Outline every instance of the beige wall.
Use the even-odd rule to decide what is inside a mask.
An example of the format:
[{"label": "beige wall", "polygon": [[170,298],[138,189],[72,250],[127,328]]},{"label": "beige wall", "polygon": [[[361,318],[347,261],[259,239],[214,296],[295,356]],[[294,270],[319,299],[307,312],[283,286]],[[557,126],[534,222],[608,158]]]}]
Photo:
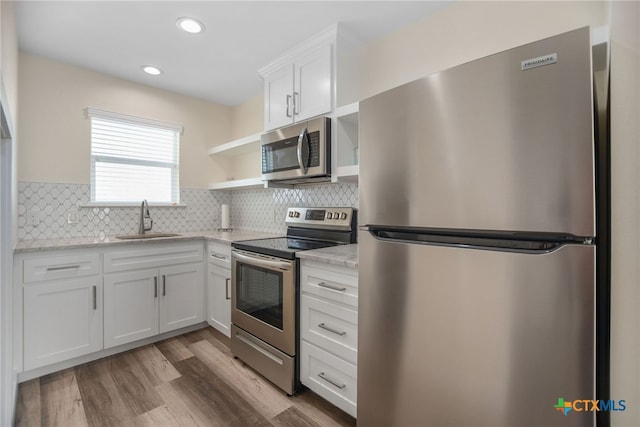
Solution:
[{"label": "beige wall", "polygon": [[20,96],[20,112],[18,124],[20,134],[18,179],[22,181],[78,183],[89,183],[90,124],[84,113],[86,106],[104,110],[182,124],[184,128],[180,150],[180,184],[182,188],[206,188],[209,182],[224,179],[225,174],[216,160],[210,159],[207,153],[208,148],[228,140],[231,132],[231,108],[111,77],[100,73],[27,54],[19,54],[20,74],[19,88]]},{"label": "beige wall", "polygon": [[2,30],[0,34],[0,48],[1,52],[0,59],[0,65],[2,80],[2,97],[6,104],[5,108],[9,110],[6,114],[11,122],[10,125],[13,131],[15,128],[15,118],[17,115],[18,91],[18,46],[14,12],[14,2],[0,2],[0,27]]},{"label": "beige wall", "polygon": [[[361,99],[365,98],[429,74],[500,51],[587,25],[600,26],[607,24],[607,3],[603,1],[571,1],[565,2],[549,1],[511,2],[459,1],[436,13],[420,20],[365,46],[361,53],[361,61],[358,65]],[[234,110],[243,114],[242,123],[259,123],[262,127],[263,111],[258,101],[262,102],[262,97],[258,96]],[[233,176],[242,178],[257,175],[251,173],[260,162],[259,155],[237,156],[233,161]],[[254,133],[258,126],[238,126],[234,128],[234,137],[242,137]]]},{"label": "beige wall", "polygon": [[459,64],[507,49],[587,25],[601,26],[606,23],[606,2],[589,1],[549,2],[534,1],[526,2],[508,2],[462,1],[456,2],[434,14],[370,44],[365,50],[362,64],[361,91],[362,99],[396,86]]},{"label": "beige wall", "polygon": [[611,361],[611,396],[615,399],[626,399],[627,411],[612,414],[612,426],[640,426],[640,225],[640,195],[639,191],[640,175],[640,3],[615,1],[612,4],[611,33],[611,142],[612,164],[612,253],[611,296],[612,300]]}]

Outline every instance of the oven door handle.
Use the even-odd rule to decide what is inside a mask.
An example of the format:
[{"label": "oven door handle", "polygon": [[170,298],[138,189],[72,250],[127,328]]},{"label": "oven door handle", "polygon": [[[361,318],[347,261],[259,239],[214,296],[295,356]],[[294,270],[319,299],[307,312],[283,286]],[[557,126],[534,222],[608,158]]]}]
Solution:
[{"label": "oven door handle", "polygon": [[291,267],[291,263],[282,261],[276,261],[266,260],[261,258],[257,258],[253,257],[233,251],[232,255],[239,260],[249,264],[264,267],[270,269],[285,270],[290,270],[292,266]]}]

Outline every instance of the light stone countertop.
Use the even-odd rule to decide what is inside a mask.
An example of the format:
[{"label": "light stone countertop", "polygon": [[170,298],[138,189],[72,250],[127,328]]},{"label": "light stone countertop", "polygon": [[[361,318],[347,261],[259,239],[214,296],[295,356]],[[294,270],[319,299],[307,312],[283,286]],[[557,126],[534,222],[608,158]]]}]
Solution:
[{"label": "light stone countertop", "polygon": [[118,239],[114,236],[94,237],[85,237],[54,239],[20,240],[17,244],[14,253],[32,252],[46,250],[69,249],[115,246],[116,245],[136,245],[147,244],[155,242],[172,242],[196,240],[210,240],[229,243],[236,241],[278,237],[282,237],[285,234],[279,234],[242,230],[235,230],[228,232],[213,230],[204,230],[206,231],[188,232],[178,232],[179,236],[169,237],[164,237],[145,239],[138,239],[124,240]]},{"label": "light stone countertop", "polygon": [[358,269],[358,261],[357,244],[351,244],[349,245],[342,245],[312,250],[297,252],[296,256],[301,259],[305,259]]}]

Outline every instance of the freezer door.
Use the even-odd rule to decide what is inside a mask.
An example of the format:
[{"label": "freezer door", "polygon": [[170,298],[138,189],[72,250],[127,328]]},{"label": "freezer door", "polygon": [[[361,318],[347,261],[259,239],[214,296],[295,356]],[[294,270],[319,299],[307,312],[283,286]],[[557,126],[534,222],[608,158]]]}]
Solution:
[{"label": "freezer door", "polygon": [[[379,94],[360,103],[359,123],[360,155],[360,224],[405,225],[439,228],[565,232],[580,236],[594,236],[594,154],[591,52],[589,28],[578,30],[468,63]],[[527,64],[550,55],[557,60],[548,59],[548,65],[527,68]]]},{"label": "freezer door", "polygon": [[595,249],[591,246],[565,246],[551,253],[529,254],[378,241],[365,231],[359,234],[359,317],[357,414],[358,426],[463,426],[486,427],[594,426],[594,411],[571,411],[565,416],[554,407],[560,397],[566,401],[594,399],[594,273]]}]

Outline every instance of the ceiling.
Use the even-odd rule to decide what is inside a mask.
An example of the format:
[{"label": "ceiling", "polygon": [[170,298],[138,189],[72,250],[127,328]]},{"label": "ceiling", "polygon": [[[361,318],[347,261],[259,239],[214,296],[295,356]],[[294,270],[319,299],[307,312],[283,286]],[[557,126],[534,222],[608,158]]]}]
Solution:
[{"label": "ceiling", "polygon": [[[124,79],[230,106],[240,104],[262,92],[262,81],[256,70],[265,65],[291,47],[339,21],[365,44],[446,6],[450,0],[440,2],[430,1],[153,1],[18,1],[16,9],[19,45],[21,51],[95,70]],[[206,32],[194,35],[180,31],[176,25],[176,19],[184,16],[196,18],[205,24]],[[141,65],[155,65],[164,71],[160,76],[149,76],[141,71]]]}]

